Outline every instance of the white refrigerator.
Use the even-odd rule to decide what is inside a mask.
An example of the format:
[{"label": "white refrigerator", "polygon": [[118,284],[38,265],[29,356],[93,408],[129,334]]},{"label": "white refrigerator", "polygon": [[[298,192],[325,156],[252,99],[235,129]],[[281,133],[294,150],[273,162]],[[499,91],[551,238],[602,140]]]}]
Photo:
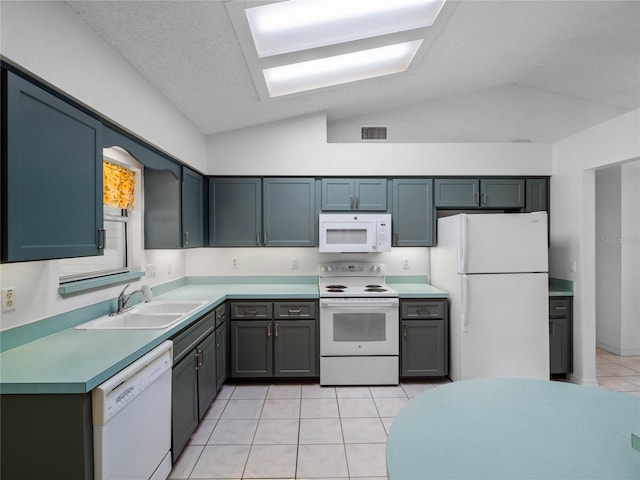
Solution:
[{"label": "white refrigerator", "polygon": [[450,301],[450,378],[455,381],[479,378],[499,377],[549,379],[548,258],[547,227],[547,214],[542,212],[526,214],[461,214],[438,219],[437,228],[437,247],[431,249],[431,284],[448,292]]}]

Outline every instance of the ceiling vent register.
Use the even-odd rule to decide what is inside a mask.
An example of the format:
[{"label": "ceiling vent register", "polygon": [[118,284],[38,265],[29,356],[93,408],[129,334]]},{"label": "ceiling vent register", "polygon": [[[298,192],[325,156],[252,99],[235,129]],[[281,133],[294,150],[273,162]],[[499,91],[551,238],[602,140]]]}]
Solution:
[{"label": "ceiling vent register", "polygon": [[361,140],[387,140],[387,126],[362,126],[361,129]]}]

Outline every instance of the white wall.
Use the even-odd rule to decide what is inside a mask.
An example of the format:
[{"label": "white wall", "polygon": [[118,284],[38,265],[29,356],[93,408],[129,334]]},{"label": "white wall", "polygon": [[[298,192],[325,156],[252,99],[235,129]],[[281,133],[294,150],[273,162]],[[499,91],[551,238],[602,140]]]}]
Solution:
[{"label": "white wall", "polygon": [[168,153],[200,170],[205,170],[205,137],[175,107],[145,80],[74,13],[63,2],[39,1],[1,1],[0,6],[0,51],[5,58],[15,63],[126,128]]},{"label": "white wall", "polygon": [[[24,2],[2,1],[0,5],[0,52],[6,60],[23,68],[108,118],[182,161],[201,171],[206,170],[205,137],[177,109],[145,80],[62,2]],[[62,299],[58,294],[58,260],[47,261],[0,265],[0,285],[16,287],[16,311],[0,314],[0,331],[116,297],[122,285],[102,289]],[[133,282],[131,288],[138,288],[141,283],[157,284],[184,276],[184,254],[179,251],[155,251],[142,253],[139,265],[142,269],[147,262],[158,264],[156,278]],[[168,273],[168,264],[172,264],[172,274]]]},{"label": "white wall", "polygon": [[550,275],[574,281],[574,382],[596,385],[595,368],[596,265],[595,194],[595,169],[640,158],[640,110],[635,110],[553,144],[553,169],[551,181],[551,226]]},{"label": "white wall", "polygon": [[505,143],[428,143],[332,144],[326,142],[326,114],[316,114],[210,136],[207,139],[208,173],[214,175],[310,175],[315,176],[348,175],[379,175],[384,176],[403,175],[551,175],[551,148],[549,144]]},{"label": "white wall", "polygon": [[621,242],[617,241],[621,238],[621,165],[615,165],[595,172],[596,213],[595,223],[596,233],[596,341],[597,345],[609,351],[619,352],[621,337]]}]

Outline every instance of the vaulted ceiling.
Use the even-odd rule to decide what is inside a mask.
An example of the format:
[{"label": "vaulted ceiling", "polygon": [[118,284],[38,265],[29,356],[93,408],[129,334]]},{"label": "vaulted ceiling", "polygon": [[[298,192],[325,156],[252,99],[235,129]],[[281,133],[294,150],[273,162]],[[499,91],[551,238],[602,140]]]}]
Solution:
[{"label": "vaulted ceiling", "polygon": [[551,120],[558,116],[581,117],[580,112],[571,111],[571,105],[592,106],[603,119],[638,108],[640,104],[640,1],[512,1],[447,1],[434,26],[426,31],[426,39],[411,68],[404,73],[275,98],[267,98],[261,93],[247,27],[237,20],[243,8],[269,2],[231,0],[227,1],[66,1],[68,6],[206,135],[320,111],[327,112],[328,121],[338,121],[382,111],[436,104],[444,99],[471,98],[475,93],[520,87],[564,99],[543,112]]}]

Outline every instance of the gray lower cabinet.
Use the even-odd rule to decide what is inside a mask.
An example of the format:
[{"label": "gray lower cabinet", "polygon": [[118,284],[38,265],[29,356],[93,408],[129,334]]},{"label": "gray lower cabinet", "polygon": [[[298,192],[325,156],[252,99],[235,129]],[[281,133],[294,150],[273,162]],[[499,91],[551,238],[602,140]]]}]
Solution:
[{"label": "gray lower cabinet", "polygon": [[561,374],[567,374],[573,372],[573,340],[572,297],[550,297],[549,302],[549,334],[550,346],[550,372],[552,375]]},{"label": "gray lower cabinet", "polygon": [[401,369],[400,376],[405,377],[444,377],[448,375],[448,343],[449,339],[448,324],[448,304],[446,299],[419,299],[421,300],[401,301],[401,324],[400,328],[401,348]]},{"label": "gray lower cabinet", "polygon": [[521,178],[437,178],[435,182],[435,208],[442,208],[457,209],[474,208],[497,209],[520,209],[525,207],[525,179]]},{"label": "gray lower cabinet", "polygon": [[434,246],[435,218],[433,204],[433,179],[427,178],[414,178],[406,179],[392,179],[392,216],[393,246]]},{"label": "gray lower cabinet", "polygon": [[216,374],[215,325],[215,313],[211,312],[177,335],[172,339],[174,343],[174,364],[172,374],[172,455],[174,462],[182,451],[215,397],[217,390]]},{"label": "gray lower cabinet", "polygon": [[315,318],[315,302],[231,302],[231,377],[242,378],[289,377],[314,377],[318,375],[317,342],[317,324]]},{"label": "gray lower cabinet", "polygon": [[91,393],[84,394],[29,394],[1,395],[0,400],[0,440],[2,447],[2,460],[0,464],[0,478],[8,480],[54,479],[77,480],[93,480],[93,438]]}]

